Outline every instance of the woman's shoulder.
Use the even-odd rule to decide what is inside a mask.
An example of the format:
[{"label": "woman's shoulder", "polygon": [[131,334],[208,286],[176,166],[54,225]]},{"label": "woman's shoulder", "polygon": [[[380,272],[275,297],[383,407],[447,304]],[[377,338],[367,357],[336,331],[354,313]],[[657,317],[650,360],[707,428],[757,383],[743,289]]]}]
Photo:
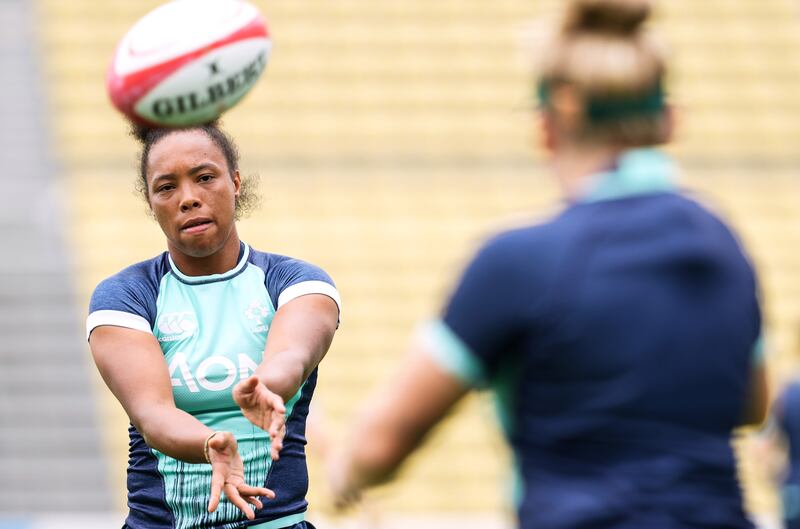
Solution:
[{"label": "woman's shoulder", "polygon": [[682,189],[680,193],[676,193],[675,203],[677,208],[681,209],[682,213],[693,221],[693,225],[711,239],[717,242],[723,242],[723,247],[732,252],[739,254],[749,262],[750,258],[745,245],[736,229],[729,224],[727,211],[715,199],[694,190]]},{"label": "woman's shoulder", "polygon": [[525,222],[520,222],[496,232],[487,239],[481,251],[493,254],[512,254],[520,252],[527,254],[532,252],[540,254],[564,242],[568,239],[567,235],[572,229],[573,222],[568,209],[564,209],[535,219],[529,219]]},{"label": "woman's shoulder", "polygon": [[330,275],[319,266],[300,259],[279,254],[263,252],[250,248],[249,263],[263,270],[265,284],[269,295],[276,307],[279,307],[298,296],[313,293],[323,294],[332,298],[341,308],[341,300],[335,284]]},{"label": "woman's shoulder", "polygon": [[485,240],[468,265],[469,269],[483,276],[495,278],[502,277],[506,283],[513,284],[546,281],[556,268],[570,237],[566,232],[560,215],[546,221],[520,225],[496,232]]},{"label": "woman's shoulder", "polygon": [[251,247],[248,262],[262,270],[268,285],[274,284],[287,286],[300,281],[322,281],[334,285],[333,281],[329,274],[321,267],[308,261],[298,258],[280,254],[259,251]]},{"label": "woman's shoulder", "polygon": [[160,282],[162,277],[169,271],[167,252],[163,252],[157,256],[150,259],[133,264],[112,275],[107,277],[98,284],[97,289],[120,288],[137,288],[146,287],[152,285],[157,286]]},{"label": "woman's shoulder", "polygon": [[319,266],[303,259],[277,253],[266,252],[250,247],[248,262],[260,268],[266,272],[274,272],[278,270],[293,269],[305,269],[309,268],[322,269]]},{"label": "woman's shoulder", "polygon": [[98,284],[91,297],[89,305],[90,315],[99,311],[108,311],[129,313],[143,317],[151,326],[154,321],[159,287],[162,279],[169,269],[166,252],[151,259],[134,264],[105,279]]}]

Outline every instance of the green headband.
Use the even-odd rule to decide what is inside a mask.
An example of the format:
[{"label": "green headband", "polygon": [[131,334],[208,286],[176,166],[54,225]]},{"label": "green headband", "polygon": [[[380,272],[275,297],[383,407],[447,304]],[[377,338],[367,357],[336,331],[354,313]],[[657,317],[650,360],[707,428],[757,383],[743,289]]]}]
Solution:
[{"label": "green headband", "polygon": [[[659,80],[648,90],[640,95],[634,96],[608,96],[588,98],[585,113],[590,123],[599,124],[624,118],[654,116],[662,113],[666,107],[663,83]],[[551,82],[541,80],[538,85],[538,94],[541,108],[549,108],[551,103]]]}]

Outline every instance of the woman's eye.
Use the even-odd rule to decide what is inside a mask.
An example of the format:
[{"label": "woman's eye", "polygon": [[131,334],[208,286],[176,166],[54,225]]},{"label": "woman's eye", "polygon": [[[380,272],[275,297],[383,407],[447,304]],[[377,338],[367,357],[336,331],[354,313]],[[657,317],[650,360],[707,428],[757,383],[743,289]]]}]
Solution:
[{"label": "woman's eye", "polygon": [[168,184],[169,185],[164,185],[157,188],[156,191],[156,192],[160,193],[172,190],[173,188],[174,190],[174,185]]}]

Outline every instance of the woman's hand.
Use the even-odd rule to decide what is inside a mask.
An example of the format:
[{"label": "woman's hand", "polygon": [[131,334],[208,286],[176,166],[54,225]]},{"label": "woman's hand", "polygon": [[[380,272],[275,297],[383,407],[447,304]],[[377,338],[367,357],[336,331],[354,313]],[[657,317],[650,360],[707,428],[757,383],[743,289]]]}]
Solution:
[{"label": "woman's hand", "polygon": [[338,457],[345,457],[340,453],[336,459],[332,460],[328,466],[328,480],[335,509],[341,511],[351,508],[360,503],[362,499],[360,487],[355,485],[348,471],[348,463],[342,463]]},{"label": "woman's hand", "polygon": [[271,439],[271,457],[274,461],[279,459],[279,453],[283,446],[283,441],[286,431],[286,409],[282,398],[271,391],[255,375],[237,384],[233,390],[234,401],[239,405],[245,417],[251,422],[268,433]]},{"label": "woman's hand", "polygon": [[260,495],[274,500],[275,494],[272,490],[262,487],[253,487],[245,484],[243,463],[238,452],[238,444],[233,434],[229,432],[216,432],[207,442],[207,457],[212,466],[211,495],[208,507],[208,512],[214,512],[217,508],[223,491],[228,499],[245,514],[248,519],[253,520],[255,515],[251,505],[259,509],[263,508],[263,503],[259,500]]}]

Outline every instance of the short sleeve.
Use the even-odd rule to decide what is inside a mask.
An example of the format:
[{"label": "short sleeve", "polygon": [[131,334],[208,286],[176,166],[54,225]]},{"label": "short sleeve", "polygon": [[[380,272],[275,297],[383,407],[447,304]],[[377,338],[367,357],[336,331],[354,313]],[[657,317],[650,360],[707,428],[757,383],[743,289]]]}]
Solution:
[{"label": "short sleeve", "polygon": [[341,298],[331,277],[319,267],[298,259],[286,258],[269,269],[265,279],[267,290],[277,309],[294,299],[308,294],[321,294],[330,297],[337,305],[341,314]]},{"label": "short sleeve", "polygon": [[471,386],[484,386],[489,382],[519,336],[522,305],[517,276],[513,269],[513,252],[497,244],[490,243],[480,251],[464,272],[443,312],[441,319],[428,326],[424,332],[427,348],[437,362],[446,370]]},{"label": "short sleeve", "polygon": [[752,350],[752,361],[754,366],[762,367],[765,362],[765,348],[763,335],[760,335],[754,344]]},{"label": "short sleeve", "polygon": [[101,282],[96,288],[90,300],[89,313],[86,324],[87,340],[95,328],[104,325],[108,325],[129,328],[151,333],[155,320],[156,309],[157,287],[147,277],[137,273],[135,269],[128,269]]}]

